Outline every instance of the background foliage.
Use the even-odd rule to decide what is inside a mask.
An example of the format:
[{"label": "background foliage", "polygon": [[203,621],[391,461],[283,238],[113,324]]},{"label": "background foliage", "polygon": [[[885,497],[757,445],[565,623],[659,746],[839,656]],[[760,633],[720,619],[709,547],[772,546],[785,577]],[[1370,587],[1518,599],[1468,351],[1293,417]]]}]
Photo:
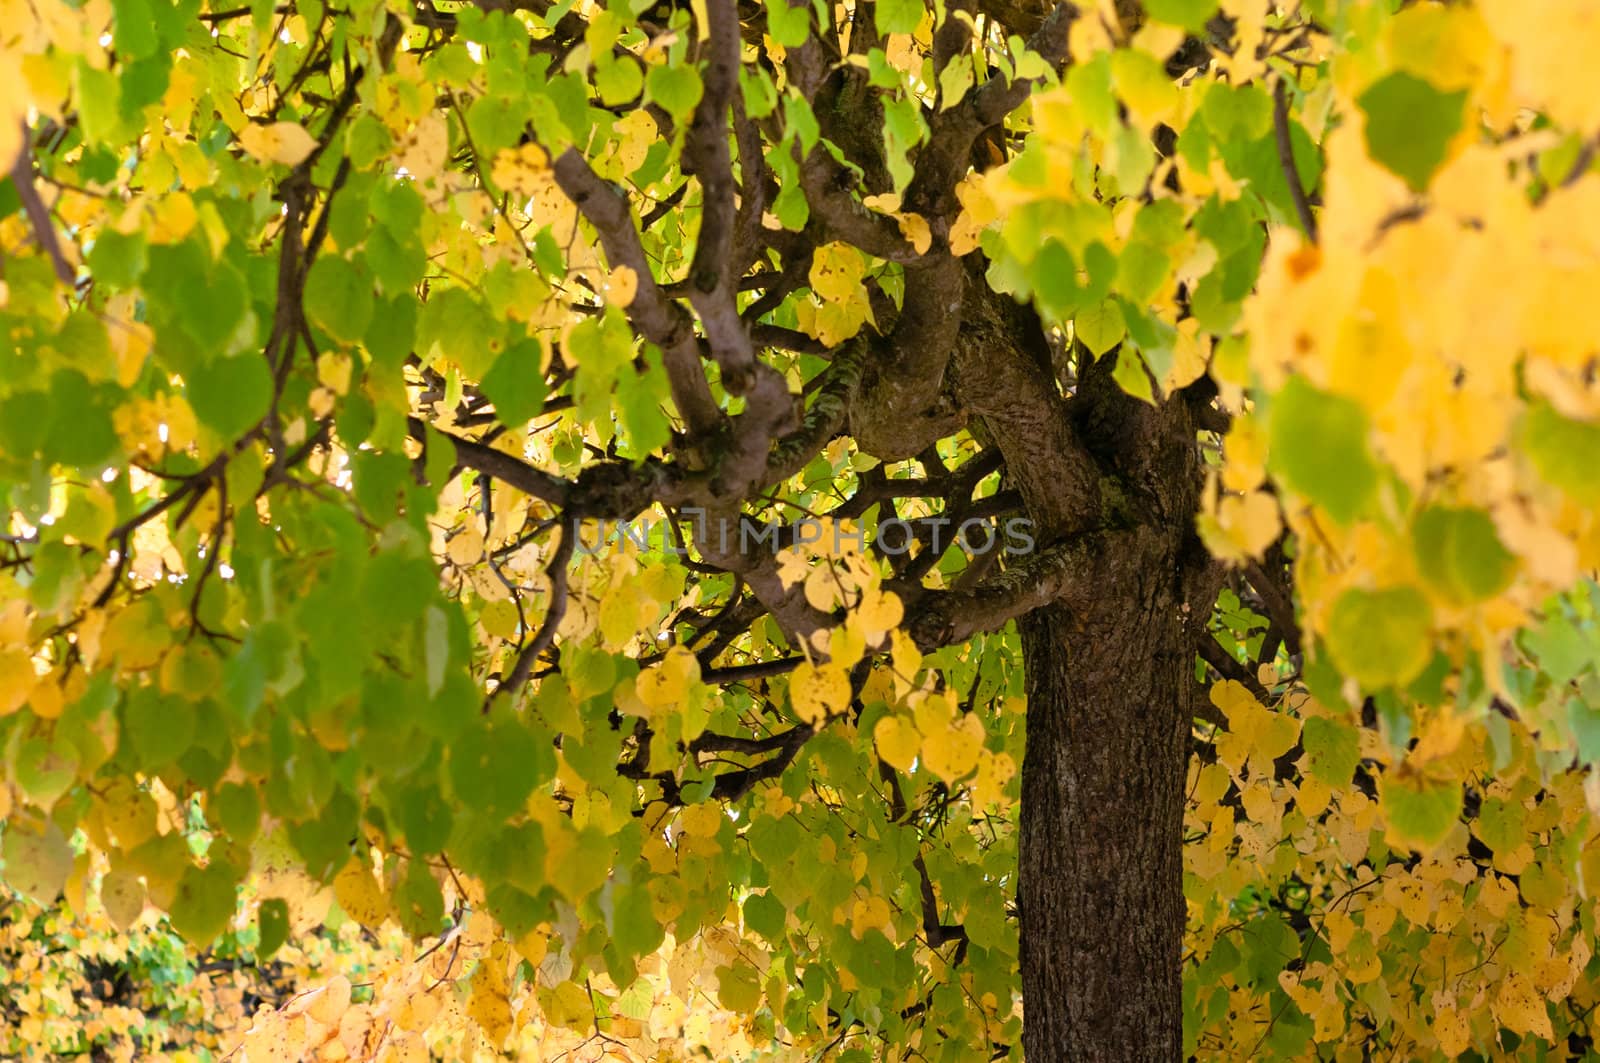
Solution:
[{"label": "background foliage", "polygon": [[[1600,15],[1579,0],[1429,4],[1172,0],[1034,10],[998,4],[444,4],[0,0],[0,454],[0,716],[6,1054],[187,1050],[255,1059],[456,1056],[974,1058],[1018,1043],[1015,774],[1025,743],[1019,645],[1012,628],[933,614],[1010,562],[925,542],[902,560],[826,537],[759,562],[717,556],[684,509],[782,520],[819,512],[868,534],[888,516],[999,519],[1018,504],[986,441],[952,423],[905,456],[840,434],[874,341],[917,315],[918,271],[958,261],[1039,312],[1060,388],[1105,358],[1127,391],[1155,403],[1209,380],[1218,396],[1200,440],[1212,469],[1199,533],[1233,567],[1196,672],[1214,708],[1196,723],[1186,841],[1188,1047],[1208,1058],[1567,1058],[1592,1048],[1600,739],[1596,330],[1587,300],[1600,278],[1600,182],[1593,178]],[[562,523],[649,511],[696,547],[683,557],[666,540],[579,551]],[[834,76],[848,82],[872,143],[836,142],[855,127],[809,102]],[[989,118],[969,157],[942,158],[955,127]],[[698,440],[767,426],[715,462]],[[950,170],[951,197],[928,197],[919,174]]]}]

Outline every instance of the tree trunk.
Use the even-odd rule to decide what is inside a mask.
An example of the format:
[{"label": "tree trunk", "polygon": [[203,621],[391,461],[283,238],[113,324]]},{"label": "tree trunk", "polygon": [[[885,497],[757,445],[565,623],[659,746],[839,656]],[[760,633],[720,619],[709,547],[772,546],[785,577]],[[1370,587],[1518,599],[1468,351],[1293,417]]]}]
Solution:
[{"label": "tree trunk", "polygon": [[1134,534],[1128,540],[1164,539],[1149,551],[1113,548],[1091,600],[1045,607],[1021,621],[1029,703],[1022,783],[1019,892],[1025,1053],[1028,1063],[1180,1059],[1182,1042],[1181,951],[1185,922],[1182,882],[1182,821],[1195,656],[1194,632],[1206,619],[1185,609],[1170,537]]}]

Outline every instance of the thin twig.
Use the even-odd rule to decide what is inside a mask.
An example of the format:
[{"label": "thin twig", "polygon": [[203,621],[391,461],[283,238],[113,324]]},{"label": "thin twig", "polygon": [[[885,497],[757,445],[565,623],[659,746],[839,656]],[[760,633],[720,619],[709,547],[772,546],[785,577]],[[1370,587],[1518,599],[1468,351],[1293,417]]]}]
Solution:
[{"label": "thin twig", "polygon": [[538,658],[553,644],[557,629],[565,614],[568,602],[569,566],[578,535],[574,521],[561,527],[559,542],[546,570],[551,583],[551,600],[542,624],[532,641],[522,649],[510,673],[485,703],[485,711],[502,692],[517,690],[525,685]]},{"label": "thin twig", "polygon": [[40,245],[52,262],[57,278],[70,288],[76,286],[76,271],[66,257],[57,237],[48,209],[39,196],[34,178],[34,160],[31,143],[32,133],[24,121],[21,125],[22,136],[20,149],[10,173],[17,194],[22,203]]},{"label": "thin twig", "polygon": [[1289,121],[1288,83],[1281,76],[1275,85],[1273,121],[1278,157],[1299,221],[1312,245],[1318,242],[1317,226],[1306,191],[1301,182],[1295,161]]}]

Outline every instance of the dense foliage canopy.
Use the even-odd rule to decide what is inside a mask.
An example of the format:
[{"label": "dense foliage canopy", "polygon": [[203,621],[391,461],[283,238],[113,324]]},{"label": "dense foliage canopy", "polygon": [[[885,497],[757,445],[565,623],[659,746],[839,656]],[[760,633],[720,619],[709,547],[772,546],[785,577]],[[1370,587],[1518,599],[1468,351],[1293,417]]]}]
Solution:
[{"label": "dense foliage canopy", "polygon": [[[1600,859],[1600,373],[1600,225],[1599,10],[1585,0],[1148,0],[818,0],[290,0],[0,0],[0,430],[0,955],[16,958],[0,995],[0,1055],[234,1049],[237,1059],[445,1057],[975,1059],[1019,1053],[1025,1019],[1016,897],[1043,864],[1018,859],[1025,741],[1046,667],[1116,672],[1122,630],[1091,607],[1135,586],[1174,585],[1171,609],[1121,619],[1182,677],[1182,863],[1184,1051],[1208,1058],[1562,1057],[1592,1047]],[[1013,622],[1054,608],[1084,620],[1056,643]],[[1166,754],[1131,741],[1104,754],[1134,777]]]}]

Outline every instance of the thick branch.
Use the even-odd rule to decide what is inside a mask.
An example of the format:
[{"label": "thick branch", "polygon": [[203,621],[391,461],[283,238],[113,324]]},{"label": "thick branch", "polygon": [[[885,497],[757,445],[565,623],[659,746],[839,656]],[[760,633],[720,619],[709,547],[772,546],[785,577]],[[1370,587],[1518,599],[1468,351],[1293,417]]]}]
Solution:
[{"label": "thick branch", "polygon": [[689,316],[664,293],[656,281],[631,216],[627,199],[598,175],[576,148],[567,148],[551,166],[558,185],[596,230],[612,269],[624,265],[634,272],[637,282],[636,294],[628,309],[629,318],[639,333],[661,347],[674,401],[693,434],[705,432],[721,421],[721,411],[712,395],[699,356],[699,348]]},{"label": "thick branch", "polygon": [[[917,172],[905,199],[908,209],[941,216],[949,214],[954,186],[968,168],[971,150],[978,137],[1020,105],[1039,83],[1037,79],[1021,78],[1007,81],[997,76],[972,89],[960,104],[942,112],[932,120],[929,141],[917,158]],[[1068,57],[1068,31],[1080,12],[1073,3],[1057,3],[1040,28],[1029,38],[1028,47],[1054,69]]]},{"label": "thick branch", "polygon": [[860,387],[866,358],[867,339],[859,336],[836,355],[826,371],[826,378],[803,418],[800,428],[777,441],[768,459],[765,479],[769,484],[782,481],[799,472],[843,427],[846,417]]},{"label": "thick branch", "polygon": [[1095,532],[1075,537],[1041,550],[966,592],[933,592],[923,599],[908,628],[918,646],[927,651],[1003,627],[1008,622],[1059,599],[1077,582],[1092,579],[1093,560],[1105,546],[1103,533]]},{"label": "thick branch", "polygon": [[[555,507],[563,507],[569,502],[574,486],[571,482],[549,474],[514,456],[477,442],[433,428],[435,432],[449,440],[455,446],[457,466],[476,470]],[[411,436],[426,445],[430,426],[417,417],[410,417],[407,421]]]}]

